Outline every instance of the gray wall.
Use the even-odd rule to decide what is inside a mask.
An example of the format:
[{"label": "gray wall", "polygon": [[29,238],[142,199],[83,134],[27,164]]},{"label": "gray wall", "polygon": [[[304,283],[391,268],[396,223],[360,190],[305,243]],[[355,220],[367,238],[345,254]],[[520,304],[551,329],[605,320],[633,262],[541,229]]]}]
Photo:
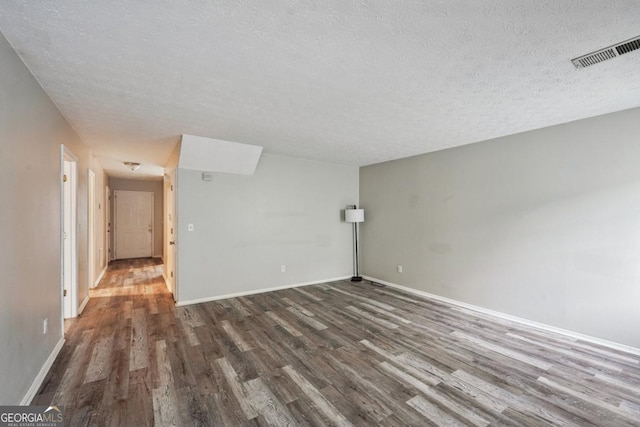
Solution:
[{"label": "gray wall", "polygon": [[[139,180],[115,178],[110,178],[110,190],[112,194],[110,209],[111,209],[111,218],[114,219],[115,215],[113,210],[114,206],[114,195],[116,190],[154,192],[154,235],[153,239],[154,243],[153,256],[159,257],[163,256],[164,213],[164,196],[163,181],[159,180],[149,181],[151,180]],[[115,230],[111,234],[111,248],[115,248],[113,240],[115,237]],[[114,252],[111,256],[115,256]]]},{"label": "gray wall", "polygon": [[[640,348],[640,159],[640,108],[406,159],[361,168],[361,204],[366,210],[367,220],[362,226],[362,269],[364,274],[431,293],[608,340]],[[397,273],[397,264],[404,265],[404,273]]]},{"label": "gray wall", "polygon": [[[358,202],[358,168],[296,159],[271,155],[263,155],[254,176],[249,176],[215,173],[212,182],[202,181],[200,171],[178,169],[178,302],[351,275],[352,271],[351,226],[341,221],[341,211],[346,205]],[[186,230],[189,223],[194,224],[195,229],[192,233]],[[286,264],[287,272],[281,273],[279,267]]]},{"label": "gray wall", "polygon": [[[3,184],[3,202],[0,211],[0,234],[4,238],[0,249],[0,292],[0,341],[2,345],[0,356],[0,404],[15,404],[21,401],[62,335],[61,325],[60,218],[60,144],[66,144],[78,158],[78,286],[78,306],[88,293],[89,283],[87,268],[87,172],[92,156],[0,33],[0,180]],[[42,321],[48,317],[49,331],[47,335],[42,335]],[[98,164],[92,165],[98,181],[104,173]],[[95,197],[103,197],[99,190]]]}]

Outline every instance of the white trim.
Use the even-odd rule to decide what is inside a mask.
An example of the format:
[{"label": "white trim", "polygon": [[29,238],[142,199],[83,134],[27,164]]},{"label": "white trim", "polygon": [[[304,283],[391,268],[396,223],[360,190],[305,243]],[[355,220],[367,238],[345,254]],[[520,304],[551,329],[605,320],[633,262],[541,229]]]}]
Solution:
[{"label": "white trim", "polygon": [[179,168],[176,164],[171,173],[170,185],[172,185],[172,190],[171,192],[173,196],[171,202],[173,205],[172,211],[173,215],[172,224],[174,228],[174,243],[175,241],[171,258],[173,265],[172,264],[174,274],[171,278],[174,298],[177,302],[179,299],[179,294],[180,290],[179,285],[179,273],[180,261],[178,253],[177,243],[180,235],[179,226],[179,213],[180,211],[178,186],[180,178]]},{"label": "white trim", "polygon": [[83,311],[89,301],[90,297],[91,296],[87,295],[80,305],[78,309],[77,313],[78,317]]},{"label": "white trim", "polygon": [[20,403],[21,406],[29,405],[34,398],[55,360],[62,348],[65,341],[65,339],[61,336],[58,342],[43,365],[35,379]]},{"label": "white trim", "polygon": [[543,330],[560,334],[569,337],[605,346],[617,350],[622,351],[636,355],[640,355],[640,349],[630,346],[587,335],[557,327],[543,323],[515,316],[474,305],[411,288],[364,275],[362,277],[367,280],[382,284],[424,297],[440,301],[499,318],[526,325]]},{"label": "white trim", "polygon": [[98,276],[94,284],[94,287],[97,287],[100,282],[105,274],[108,268],[108,266],[105,266],[101,272]]},{"label": "white trim", "polygon": [[176,302],[177,307],[202,303],[219,300],[244,296],[258,294],[280,290],[319,284],[349,279],[353,276],[343,276],[345,277],[340,277],[309,282],[281,286],[247,291],[230,294],[202,298],[191,300]]},{"label": "white trim", "polygon": [[[77,317],[77,300],[79,268],[78,249],[79,244],[77,234],[79,222],[78,221],[78,200],[79,158],[63,144],[61,144],[60,173],[60,184],[61,216],[60,231],[61,281],[60,298],[62,310],[60,322],[61,326],[61,330],[64,330],[64,321],[68,310],[69,318]],[[71,170],[68,178],[70,185],[70,193],[69,198],[71,206],[71,211],[69,215],[71,223],[68,237],[70,240],[70,253],[67,254],[65,250],[64,237],[65,221],[66,217],[65,213],[66,203],[63,177],[65,174],[65,162],[69,162]],[[64,277],[65,269],[65,254],[71,258],[71,284],[69,290],[69,304],[65,303],[64,291],[65,281]]]},{"label": "white trim", "polygon": [[[164,207],[163,256],[165,284],[174,297],[174,300],[178,300],[178,269],[177,248],[174,246],[178,237],[178,220],[177,222],[178,214],[177,198],[178,194],[177,187],[178,169],[175,167],[165,168],[165,184],[163,190],[165,206]],[[172,271],[173,277],[167,274]],[[174,245],[169,243],[173,241]],[[165,261],[164,256],[167,257]]]},{"label": "white trim", "polygon": [[104,217],[105,221],[104,225],[105,243],[105,247],[106,251],[104,259],[106,268],[111,260],[111,200],[111,190],[109,185],[105,185],[105,194],[104,192],[105,201],[104,203],[106,207]]},{"label": "white trim", "polygon": [[87,253],[87,269],[88,285],[90,289],[95,287],[96,259],[96,175],[95,173],[90,167],[87,171]]}]

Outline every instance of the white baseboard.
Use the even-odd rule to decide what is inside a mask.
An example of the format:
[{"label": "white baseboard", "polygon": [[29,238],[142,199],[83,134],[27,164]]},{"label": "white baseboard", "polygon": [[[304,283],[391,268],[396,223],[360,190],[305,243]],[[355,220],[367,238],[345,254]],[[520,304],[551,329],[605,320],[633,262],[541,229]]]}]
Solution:
[{"label": "white baseboard", "polygon": [[569,337],[597,344],[636,355],[640,355],[640,349],[623,344],[618,343],[587,335],[531,320],[511,315],[452,299],[433,294],[382,280],[368,276],[363,275],[364,279],[378,283],[410,293],[451,304],[481,313],[522,324],[543,330],[560,334]]},{"label": "white baseboard", "polygon": [[65,339],[61,336],[58,342],[43,365],[35,379],[20,403],[21,406],[29,405],[35,396],[59,353],[62,348],[65,341]]},{"label": "white baseboard", "polygon": [[336,278],[326,279],[316,281],[301,283],[261,289],[246,291],[237,293],[214,296],[184,301],[180,301],[176,303],[176,306],[183,306],[202,303],[219,300],[263,293],[286,289],[306,286],[348,279],[352,276],[345,276]]},{"label": "white baseboard", "polygon": [[82,312],[86,306],[89,301],[90,298],[89,295],[87,295],[78,308],[77,313],[78,317]]},{"label": "white baseboard", "polygon": [[105,266],[98,276],[94,284],[93,283],[93,288],[97,287],[105,274],[108,268],[108,264],[107,266]]}]

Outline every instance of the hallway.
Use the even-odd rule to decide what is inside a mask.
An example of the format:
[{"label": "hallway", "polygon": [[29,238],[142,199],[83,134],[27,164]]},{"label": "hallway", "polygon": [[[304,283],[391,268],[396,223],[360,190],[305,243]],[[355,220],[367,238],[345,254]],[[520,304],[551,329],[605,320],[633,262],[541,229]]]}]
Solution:
[{"label": "hallway", "polygon": [[153,407],[151,399],[151,391],[157,379],[152,365],[156,358],[154,345],[148,345],[150,340],[160,336],[170,336],[177,333],[173,301],[162,277],[163,265],[157,257],[113,261],[98,287],[90,291],[91,298],[82,315],[65,322],[65,344],[32,404],[37,405],[48,405],[53,402],[64,407],[66,425],[148,425],[153,423]]}]

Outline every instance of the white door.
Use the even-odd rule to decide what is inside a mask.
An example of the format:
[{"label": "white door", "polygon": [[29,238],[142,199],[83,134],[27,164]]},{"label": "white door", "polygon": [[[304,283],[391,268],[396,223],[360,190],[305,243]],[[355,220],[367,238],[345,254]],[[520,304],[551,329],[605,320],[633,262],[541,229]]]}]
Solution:
[{"label": "white door", "polygon": [[76,238],[77,222],[76,210],[77,202],[77,158],[65,147],[61,145],[61,160],[62,178],[61,199],[62,252],[62,290],[63,318],[69,318],[77,316],[77,300],[76,296],[77,286],[77,242]]},{"label": "white door", "polygon": [[175,225],[176,223],[176,195],[175,197],[176,182],[175,178],[176,174],[176,170],[174,169],[169,172],[165,185],[165,197],[166,217],[165,221],[166,227],[165,235],[167,241],[165,267],[165,278],[169,291],[174,295],[174,299],[177,299],[175,282],[176,266],[176,260],[175,255],[177,234]]},{"label": "white door", "polygon": [[105,236],[106,248],[105,261],[104,265],[108,265],[112,258],[111,253],[111,202],[111,195],[109,186],[105,186],[105,199],[104,203],[105,209]]},{"label": "white door", "polygon": [[95,287],[97,259],[95,247],[96,247],[95,231],[96,228],[95,223],[95,216],[96,218],[95,209],[96,205],[95,198],[95,189],[96,177],[94,172],[90,169],[88,171],[88,201],[87,199],[88,212],[88,285],[90,289]]},{"label": "white door", "polygon": [[115,255],[116,259],[151,257],[153,253],[153,192],[148,192],[128,191],[116,190],[114,192],[115,202],[114,200]]}]

